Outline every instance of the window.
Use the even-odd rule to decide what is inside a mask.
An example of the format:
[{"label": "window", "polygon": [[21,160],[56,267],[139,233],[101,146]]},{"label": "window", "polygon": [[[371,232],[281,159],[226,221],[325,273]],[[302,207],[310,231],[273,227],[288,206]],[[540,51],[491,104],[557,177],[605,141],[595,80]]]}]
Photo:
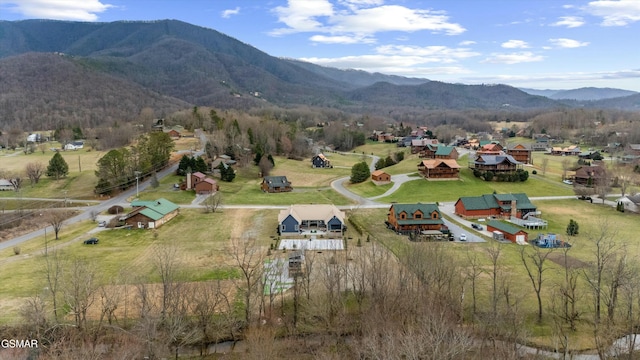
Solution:
[{"label": "window", "polygon": [[400,215],[401,220],[402,219],[405,219],[406,217],[406,213],[402,212]]},{"label": "window", "polygon": [[420,213],[416,213],[414,216],[415,219],[422,219],[422,214]]},{"label": "window", "polygon": [[437,212],[434,212],[431,214],[431,218],[434,219],[438,219],[438,214]]}]

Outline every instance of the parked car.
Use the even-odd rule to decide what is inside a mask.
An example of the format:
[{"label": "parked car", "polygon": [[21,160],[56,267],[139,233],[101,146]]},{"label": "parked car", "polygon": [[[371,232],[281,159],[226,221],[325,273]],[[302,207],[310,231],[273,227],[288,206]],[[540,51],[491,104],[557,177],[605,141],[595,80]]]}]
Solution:
[{"label": "parked car", "polygon": [[467,238],[466,233],[465,235],[464,233],[459,236],[459,241],[467,241]]},{"label": "parked car", "polygon": [[101,227],[106,227],[107,224],[106,221],[100,221],[99,223],[98,221],[98,226]]},{"label": "parked car", "polygon": [[98,238],[93,237],[84,241],[84,244],[89,245],[93,245],[98,244],[99,240]]},{"label": "parked car", "polygon": [[570,180],[564,180],[562,181],[564,184],[571,185],[574,183]]},{"label": "parked car", "polygon": [[472,223],[471,225],[473,229],[480,230],[480,231],[484,229],[483,228],[482,226],[478,224]]}]

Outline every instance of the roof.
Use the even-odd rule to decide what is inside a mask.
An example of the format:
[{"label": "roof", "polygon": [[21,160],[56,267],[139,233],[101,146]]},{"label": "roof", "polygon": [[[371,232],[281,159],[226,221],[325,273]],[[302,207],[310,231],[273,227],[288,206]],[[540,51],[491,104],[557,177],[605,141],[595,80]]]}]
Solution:
[{"label": "roof", "polygon": [[574,177],[579,178],[600,178],[605,176],[605,172],[606,172],[604,168],[600,166],[583,166],[576,170]]},{"label": "roof", "polygon": [[180,208],[179,206],[163,198],[158,199],[150,201],[143,201],[139,200],[131,202],[132,207],[144,207],[144,209],[138,212],[154,220],[160,219],[164,216]]},{"label": "roof", "polygon": [[462,202],[463,205],[466,210],[485,210],[497,208],[510,208],[510,206],[503,206],[499,205],[498,201],[503,202],[516,200],[516,209],[536,209],[535,205],[533,205],[527,195],[523,193],[517,193],[515,194],[489,194],[473,197],[460,197],[458,201]]},{"label": "roof", "polygon": [[205,182],[213,185],[217,185],[217,182],[213,179],[209,178],[205,178],[202,182]]},{"label": "roof", "polygon": [[386,171],[380,170],[375,170],[372,174],[372,176],[381,176],[379,175],[385,174],[390,175],[385,172]]},{"label": "roof", "polygon": [[[516,160],[510,155],[483,155],[485,154],[478,156],[475,161],[476,163],[481,162],[485,164],[486,165],[497,165],[506,161],[517,165],[522,163]],[[482,158],[482,161],[477,160]]]},{"label": "roof", "polygon": [[630,149],[635,150],[640,150],[640,144],[630,144],[628,145]]},{"label": "roof", "polygon": [[[430,203],[426,204],[420,203],[416,203],[414,204],[393,204],[390,209],[390,212],[392,208],[397,219],[400,213],[404,212],[412,216],[413,218],[413,214],[418,211],[418,210],[424,214],[430,214],[434,212],[438,212],[440,218],[441,217],[439,208],[436,204]],[[420,220],[426,220],[425,218]]]},{"label": "roof", "polygon": [[320,153],[318,154],[313,158],[317,157],[323,160],[328,160],[325,156],[324,154]]},{"label": "roof", "polygon": [[451,154],[455,148],[456,147],[448,146],[441,145],[439,146],[438,146],[436,151],[435,153],[436,157],[438,155],[447,156]]},{"label": "roof", "polygon": [[200,172],[194,172],[196,173],[192,173],[192,175],[197,177],[200,178],[206,178],[206,175]]},{"label": "roof", "polygon": [[286,176],[266,176],[263,178],[263,182],[267,184],[270,187],[282,187],[289,186],[292,184],[287,180]]},{"label": "roof", "polygon": [[531,150],[531,146],[530,144],[526,144],[519,143],[511,145],[508,146],[508,150]]},{"label": "roof", "polygon": [[495,220],[490,220],[487,224],[487,226],[489,226],[499,230],[505,233],[514,235],[520,232],[522,232],[526,233],[526,231],[501,221]]},{"label": "roof", "polygon": [[4,179],[0,179],[0,186],[12,186],[13,188],[13,185],[10,180]]},{"label": "roof", "polygon": [[418,166],[422,165],[428,169],[433,169],[443,164],[450,168],[460,168],[460,164],[459,166],[455,159],[427,159],[422,161]]},{"label": "roof", "polygon": [[280,223],[286,219],[290,215],[300,223],[304,220],[324,220],[325,224],[335,216],[344,224],[345,212],[341,211],[334,205],[292,205],[288,208],[280,211],[278,216],[278,220]]}]

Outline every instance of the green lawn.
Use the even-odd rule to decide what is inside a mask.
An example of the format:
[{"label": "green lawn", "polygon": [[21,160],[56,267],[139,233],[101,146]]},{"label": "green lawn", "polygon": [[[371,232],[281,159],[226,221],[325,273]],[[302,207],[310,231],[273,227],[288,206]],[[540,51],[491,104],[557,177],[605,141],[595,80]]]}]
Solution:
[{"label": "green lawn", "polygon": [[574,194],[572,188],[559,182],[552,182],[532,176],[525,182],[507,183],[509,182],[487,182],[474,177],[470,169],[463,167],[460,172],[460,181],[439,181],[417,180],[408,182],[404,184],[395,192],[391,195],[379,200],[382,202],[430,202],[455,201],[462,196],[476,196],[491,193],[495,191],[498,193],[514,193],[525,192],[529,197],[544,196],[561,196]]},{"label": "green lawn", "polygon": [[345,184],[348,190],[363,197],[367,198],[384,194],[388,190],[393,186],[393,183],[386,184],[382,185],[376,185],[370,179],[364,182],[356,184],[352,184],[348,183]]},{"label": "green lawn", "polygon": [[387,143],[367,140],[365,144],[357,147],[353,150],[354,153],[371,155],[375,155],[384,158],[390,155],[393,157],[394,154],[401,151],[405,152],[405,156],[410,155],[410,149],[406,147],[398,147],[396,143]]}]

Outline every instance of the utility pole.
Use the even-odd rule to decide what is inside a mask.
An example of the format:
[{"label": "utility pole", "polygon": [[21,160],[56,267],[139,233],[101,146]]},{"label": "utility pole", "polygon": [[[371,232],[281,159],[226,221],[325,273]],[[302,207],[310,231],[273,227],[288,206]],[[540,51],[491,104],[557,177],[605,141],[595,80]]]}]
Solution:
[{"label": "utility pole", "polygon": [[136,198],[138,198],[139,194],[139,175],[142,174],[138,171],[135,171],[134,173],[136,177]]}]

